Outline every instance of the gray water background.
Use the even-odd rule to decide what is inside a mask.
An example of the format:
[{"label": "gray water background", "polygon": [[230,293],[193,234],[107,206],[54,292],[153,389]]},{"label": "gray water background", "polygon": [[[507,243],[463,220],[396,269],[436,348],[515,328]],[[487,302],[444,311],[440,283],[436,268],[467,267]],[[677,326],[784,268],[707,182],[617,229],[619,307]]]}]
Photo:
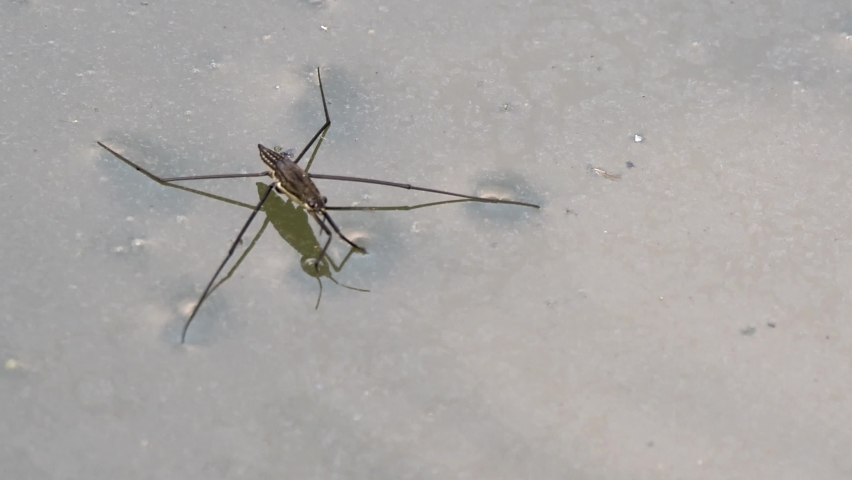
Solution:
[{"label": "gray water background", "polygon": [[[454,2],[280,1],[218,2],[4,0],[0,5],[0,361],[0,462],[4,478],[37,479],[283,478],[838,479],[852,478],[852,328],[850,322],[850,86],[852,11],[847,1]],[[317,281],[301,271],[301,256],[269,228],[233,277],[209,298],[183,347],[177,341],[184,318],[248,213],[247,209],[159,186],[95,145],[99,139],[163,176],[262,170],[255,144],[300,148],[323,122],[314,68],[321,66],[333,124],[312,168],[314,172],[373,177],[478,194],[495,192],[542,204],[540,211],[493,205],[451,205],[405,212],[337,213],[333,218],[371,253],[352,257],[335,279],[371,293],[351,291],[325,280],[321,307],[315,311]],[[332,205],[403,205],[435,200],[435,196],[375,186],[326,182],[319,184]],[[193,187],[245,203],[257,202],[255,180],[198,181]],[[594,174],[590,166],[623,176],[616,182]],[[336,241],[330,253],[339,260],[348,250]]]}]

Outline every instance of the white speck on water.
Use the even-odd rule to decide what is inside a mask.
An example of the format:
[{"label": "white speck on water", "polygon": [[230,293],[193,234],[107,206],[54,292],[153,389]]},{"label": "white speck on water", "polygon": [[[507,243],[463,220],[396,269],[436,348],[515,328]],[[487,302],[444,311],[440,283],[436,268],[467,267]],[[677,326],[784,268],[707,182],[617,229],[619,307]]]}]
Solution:
[{"label": "white speck on water", "polygon": [[136,219],[132,216],[127,216],[125,220],[129,222],[131,222],[135,220]]},{"label": "white speck on water", "polygon": [[197,303],[197,300],[186,300],[179,306],[178,310],[181,312],[182,316],[190,316]]},{"label": "white speck on water", "polygon": [[184,223],[187,221],[187,217],[183,215],[177,215],[176,218],[177,223]]},{"label": "white speck on water", "polygon": [[146,243],[145,240],[141,239],[134,239],[132,242],[132,246],[136,247],[140,247],[144,245]]},{"label": "white speck on water", "polygon": [[420,232],[420,229],[418,225],[418,222],[414,221],[416,222],[413,222],[411,228],[411,232],[416,233]]},{"label": "white speck on water", "polygon": [[643,142],[644,140],[644,136],[641,134],[634,134],[634,142],[639,143]]}]

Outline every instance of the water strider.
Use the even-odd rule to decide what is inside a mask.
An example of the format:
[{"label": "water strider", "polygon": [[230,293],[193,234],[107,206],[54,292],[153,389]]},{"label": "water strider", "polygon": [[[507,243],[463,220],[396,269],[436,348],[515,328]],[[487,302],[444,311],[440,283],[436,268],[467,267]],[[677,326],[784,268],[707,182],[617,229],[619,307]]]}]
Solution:
[{"label": "water strider", "polygon": [[[164,184],[180,181],[233,178],[262,177],[272,177],[272,182],[264,187],[260,195],[260,199],[236,237],[223,260],[208,283],[184,325],[181,335],[181,343],[185,343],[186,335],[189,327],[201,306],[217,284],[216,280],[235,251],[251,223],[269,197],[273,190],[288,197],[303,208],[320,226],[320,236],[323,232],[329,236],[314,263],[315,269],[319,271],[333,236],[332,230],[355,251],[366,253],[364,249],[353,242],[344,235],[327,212],[335,210],[380,210],[386,208],[378,207],[336,207],[327,205],[327,198],[321,194],[313,179],[320,179],[356,182],[388,186],[457,197],[462,200],[432,203],[436,204],[465,201],[506,204],[534,208],[541,208],[531,203],[474,196],[394,182],[357,177],[308,173],[310,162],[304,169],[297,164],[318,138],[326,132],[331,124],[319,68],[317,74],[323,106],[325,122],[298,155],[294,157],[292,151],[282,152],[258,144],[260,158],[270,170],[264,172],[243,174],[221,174],[163,178],[157,176],[131,161],[121,154],[98,140],[97,144],[127,164],[159,183]],[[322,141],[321,139],[314,151],[314,156]]]}]

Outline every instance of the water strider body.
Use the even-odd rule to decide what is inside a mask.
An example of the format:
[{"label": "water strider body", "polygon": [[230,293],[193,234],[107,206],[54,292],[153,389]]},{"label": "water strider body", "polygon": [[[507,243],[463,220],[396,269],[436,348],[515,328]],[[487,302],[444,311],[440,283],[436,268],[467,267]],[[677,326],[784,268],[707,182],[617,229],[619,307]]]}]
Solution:
[{"label": "water strider body", "polygon": [[[365,253],[365,250],[347,238],[328,214],[329,210],[380,210],[384,207],[335,207],[327,205],[327,198],[321,194],[313,180],[320,179],[366,183],[440,194],[459,198],[455,202],[468,201],[505,204],[540,209],[538,205],[516,201],[473,196],[395,182],[357,177],[308,173],[310,162],[304,170],[298,163],[318,138],[326,132],[331,124],[320,73],[319,67],[317,73],[325,118],[325,122],[298,155],[294,157],[288,152],[282,153],[258,144],[258,148],[261,159],[270,170],[264,172],[244,174],[221,174],[164,178],[154,175],[100,141],[96,143],[124,162],[161,184],[168,184],[172,182],[207,179],[241,178],[252,177],[271,177],[272,181],[260,195],[260,199],[230,247],[227,254],[208,283],[184,325],[181,335],[181,343],[185,343],[187,331],[204,301],[217,286],[216,280],[240,243],[247,229],[270,195],[273,190],[286,195],[304,207],[305,211],[317,222],[321,230],[320,234],[325,233],[329,237],[316,259],[314,268],[319,269],[332,239],[332,230],[355,250]],[[313,152],[314,156],[322,142],[321,138]],[[435,202],[435,204],[453,202],[454,201]]]}]

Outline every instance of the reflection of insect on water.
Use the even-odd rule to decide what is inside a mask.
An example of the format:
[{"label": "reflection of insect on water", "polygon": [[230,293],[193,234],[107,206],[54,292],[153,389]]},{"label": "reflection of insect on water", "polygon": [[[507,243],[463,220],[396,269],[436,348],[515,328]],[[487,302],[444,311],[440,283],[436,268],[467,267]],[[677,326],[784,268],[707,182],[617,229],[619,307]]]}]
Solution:
[{"label": "reflection of insect on water", "polygon": [[[333,277],[332,272],[339,272],[345,265],[356,249],[352,247],[339,265],[328,255],[324,255],[319,261],[317,256],[321,249],[320,245],[310,225],[307,212],[289,199],[285,202],[280,196],[270,196],[263,205],[262,210],[266,215],[264,222],[252,240],[227,274],[213,286],[207,296],[233,275],[236,270],[254,247],[265,230],[270,224],[289,245],[301,255],[301,265],[304,272],[317,279],[319,290],[315,307],[319,307],[322,294],[322,285],[321,278],[326,277],[336,284],[351,290],[369,292],[369,290],[351,287],[340,283]],[[257,182],[258,194],[262,197],[268,186],[261,182]],[[228,203],[249,208],[254,206],[229,200]]]},{"label": "reflection of insect on water", "polygon": [[[164,178],[152,174],[101,142],[96,143],[116,157],[159,183],[168,185],[172,182],[207,179],[259,177],[267,176],[273,179],[271,184],[258,184],[260,199],[238,234],[225,257],[208,283],[184,325],[180,343],[184,343],[188,328],[206,298],[220,285],[216,280],[233,254],[256,215],[267,203],[273,190],[290,198],[291,202],[284,203],[279,197],[277,200],[304,215],[300,220],[292,216],[291,220],[306,225],[314,242],[306,242],[303,235],[291,236],[291,224],[279,229],[273,215],[269,214],[260,232],[223,280],[228,278],[253,246],[268,223],[272,223],[280,232],[287,231],[281,235],[304,256],[311,256],[315,253],[318,243],[307,221],[307,216],[312,217],[320,227],[320,236],[324,233],[329,236],[312,265],[317,278],[327,276],[334,281],[329,270],[324,274],[328,266],[338,271],[354,251],[362,253],[366,251],[346,237],[328,214],[331,210],[389,210],[408,209],[453,202],[478,202],[507,204],[535,208],[540,206],[523,202],[490,198],[485,198],[394,182],[355,177],[307,173],[323,140],[316,140],[327,131],[331,123],[329,116],[319,69],[317,73],[325,118],[325,122],[298,155],[258,145],[260,157],[270,170],[264,172],[247,174],[222,174]],[[340,207],[328,206],[326,197],[322,196],[312,179],[335,180],[374,184],[434,193],[456,197],[460,199],[406,207]],[[339,268],[327,258],[326,253],[332,239],[332,230],[344,241],[352,247]],[[310,160],[304,169],[297,164],[316,141],[317,143]],[[238,203],[219,197],[215,197],[233,203]],[[170,185],[187,190],[193,190]]]}]

